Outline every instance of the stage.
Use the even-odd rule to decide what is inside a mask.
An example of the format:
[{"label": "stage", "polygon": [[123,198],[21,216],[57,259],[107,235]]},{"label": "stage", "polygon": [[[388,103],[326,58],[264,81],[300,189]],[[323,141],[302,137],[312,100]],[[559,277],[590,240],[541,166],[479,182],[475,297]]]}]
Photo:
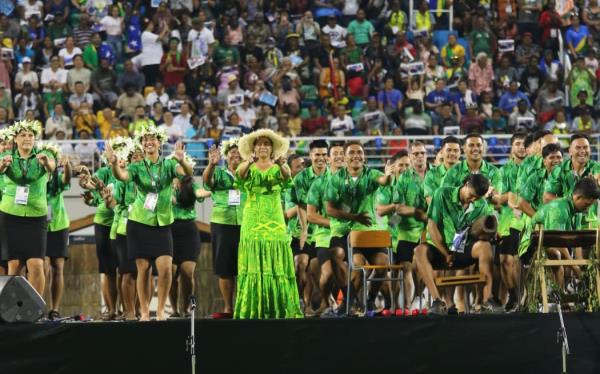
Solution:
[{"label": "stage", "polygon": [[[559,323],[558,314],[515,314],[511,315],[482,315],[435,317],[320,319],[251,321],[196,320],[197,373],[393,373],[561,373],[560,348],[556,343],[556,333]],[[186,341],[190,328],[189,320],[140,323],[112,322],[19,324],[0,324],[0,374],[49,373],[133,373],[191,373],[189,356],[186,352]],[[600,314],[570,314],[564,315],[572,353],[568,358],[568,373],[600,373]]]}]

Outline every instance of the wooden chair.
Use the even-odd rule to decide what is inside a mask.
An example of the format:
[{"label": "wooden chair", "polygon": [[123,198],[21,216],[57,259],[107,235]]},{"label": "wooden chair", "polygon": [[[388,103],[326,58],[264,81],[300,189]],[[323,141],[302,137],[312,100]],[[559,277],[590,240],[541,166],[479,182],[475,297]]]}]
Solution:
[{"label": "wooden chair", "polygon": [[476,274],[466,275],[444,276],[435,278],[435,284],[438,289],[446,287],[455,286],[464,286],[463,288],[465,308],[465,313],[469,315],[470,309],[469,304],[468,291],[467,286],[471,285],[484,284],[486,283],[486,275],[479,273]]},{"label": "wooden chair", "polygon": [[[538,225],[538,231],[533,232],[531,238],[531,243],[537,248],[533,258],[538,264],[538,272],[534,274],[535,280],[540,282],[540,290],[542,301],[542,309],[543,313],[548,313],[548,300],[545,267],[557,266],[590,266],[594,263],[589,259],[553,260],[546,258],[544,249],[548,247],[562,248],[569,247],[595,247],[596,259],[600,254],[600,226],[594,230],[558,231],[560,230],[544,230],[542,225]],[[600,275],[597,275],[595,282],[598,296],[600,298]]]},{"label": "wooden chair", "polygon": [[[399,277],[387,277],[379,278],[373,277],[367,278],[368,272],[372,270],[401,270],[403,266],[392,264],[392,240],[390,231],[382,230],[372,231],[351,231],[348,241],[348,268],[347,289],[351,290],[352,271],[360,271],[362,274],[363,304],[365,312],[367,308],[367,286],[368,282],[379,282],[400,280],[401,284],[401,290],[404,290],[404,283],[402,271],[399,272]],[[354,248],[364,250],[387,249],[388,259],[388,264],[384,265],[354,265],[353,258]],[[351,299],[349,298],[346,304],[346,314],[350,314]],[[395,309],[395,297],[392,296],[392,309]]]}]

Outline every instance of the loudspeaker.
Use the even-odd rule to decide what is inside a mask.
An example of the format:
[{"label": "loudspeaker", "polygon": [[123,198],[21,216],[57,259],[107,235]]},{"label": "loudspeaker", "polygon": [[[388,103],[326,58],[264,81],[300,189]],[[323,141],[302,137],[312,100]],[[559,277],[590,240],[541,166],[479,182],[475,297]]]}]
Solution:
[{"label": "loudspeaker", "polygon": [[27,322],[31,323],[35,322],[43,316],[46,305],[43,299],[25,278],[21,276],[0,276],[0,321],[11,323],[18,322]]}]

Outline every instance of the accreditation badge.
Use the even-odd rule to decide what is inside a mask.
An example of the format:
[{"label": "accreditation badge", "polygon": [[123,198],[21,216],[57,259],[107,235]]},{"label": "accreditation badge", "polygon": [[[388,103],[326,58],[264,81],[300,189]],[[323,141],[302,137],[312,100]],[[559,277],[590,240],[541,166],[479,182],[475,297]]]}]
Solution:
[{"label": "accreditation badge", "polygon": [[228,205],[231,206],[239,206],[241,203],[241,194],[239,190],[238,190],[233,189],[228,191]]},{"label": "accreditation badge", "polygon": [[146,195],[146,196],[144,204],[144,209],[154,212],[155,211],[158,200],[158,194],[156,193],[151,192]]},{"label": "accreditation badge", "polygon": [[16,189],[15,199],[15,203],[19,205],[28,205],[29,186],[17,186]]},{"label": "accreditation badge", "polygon": [[50,205],[48,205],[47,210],[47,221],[51,221],[53,217],[52,206]]}]

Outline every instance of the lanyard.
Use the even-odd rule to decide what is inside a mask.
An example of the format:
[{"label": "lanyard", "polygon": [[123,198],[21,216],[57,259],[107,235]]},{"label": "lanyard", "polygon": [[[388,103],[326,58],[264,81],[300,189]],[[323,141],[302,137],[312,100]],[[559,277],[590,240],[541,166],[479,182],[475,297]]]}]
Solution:
[{"label": "lanyard", "polygon": [[22,157],[18,159],[19,167],[21,171],[21,174],[22,182],[25,183],[30,165],[32,155],[30,155],[30,156],[26,161],[24,166],[23,161]]},{"label": "lanyard", "polygon": [[154,176],[149,167],[146,160],[143,161],[150,179],[152,187],[154,188],[156,193],[160,191],[159,187],[160,181],[160,177],[162,169],[162,159],[161,161],[158,172],[158,180],[155,180]]}]

